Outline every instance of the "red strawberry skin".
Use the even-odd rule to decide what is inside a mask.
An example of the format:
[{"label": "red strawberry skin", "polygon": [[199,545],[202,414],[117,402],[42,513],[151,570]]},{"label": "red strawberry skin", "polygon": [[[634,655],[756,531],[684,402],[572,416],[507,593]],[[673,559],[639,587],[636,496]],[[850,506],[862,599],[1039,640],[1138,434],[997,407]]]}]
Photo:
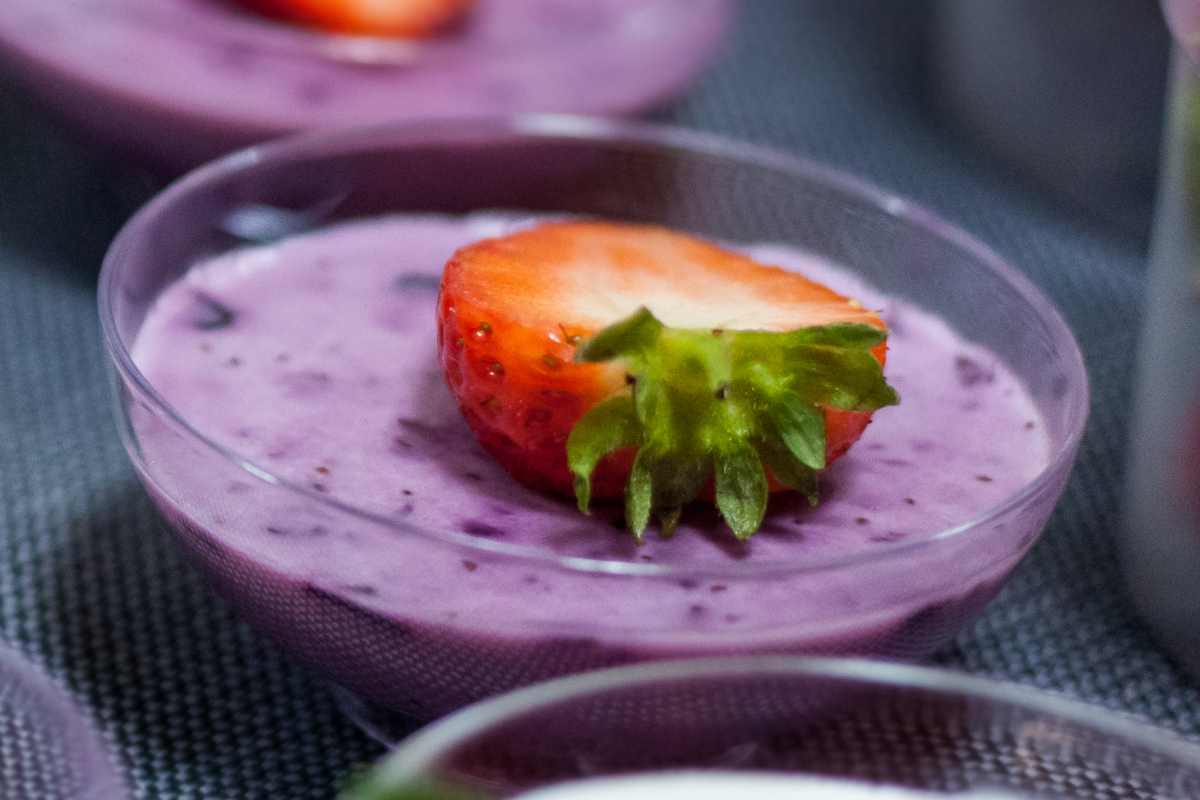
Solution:
[{"label": "red strawberry skin", "polygon": [[340,33],[404,37],[418,37],[427,36],[449,25],[468,11],[476,0],[394,0],[386,4],[371,0],[240,0],[245,5],[267,15]]},{"label": "red strawberry skin", "polygon": [[[884,329],[881,319],[851,301],[792,272],[768,266],[694,238],[656,227],[594,222],[553,223],[464,247],[449,260],[443,275],[437,313],[439,358],[448,384],[466,420],[485,449],[522,484],[571,496],[574,484],[567,462],[566,440],[575,424],[594,405],[626,388],[624,371],[613,364],[574,364],[575,346],[625,314],[615,309],[606,319],[595,313],[593,303],[578,303],[581,274],[586,285],[629,296],[630,308],[669,288],[717,293],[725,281],[748,287],[781,308],[770,327],[784,330],[837,321],[860,322]],[[871,420],[871,413],[825,409],[828,462],[840,456],[857,440]],[[612,454],[601,462],[592,477],[594,498],[616,498],[622,496],[635,451],[630,449]],[[678,272],[704,274],[705,279],[680,283]],[[885,360],[884,345],[872,351],[881,365]]]},{"label": "red strawberry skin", "polygon": [[[448,385],[456,397],[463,415],[485,449],[521,482],[534,488],[571,494],[572,480],[567,464],[566,445],[569,432],[588,409],[623,385],[622,374],[608,366],[572,363],[575,347],[567,341],[567,335],[588,336],[595,331],[576,327],[578,333],[566,334],[554,327],[536,331],[518,327],[472,305],[468,298],[444,282],[438,309],[440,359]],[[632,459],[632,452],[601,464],[594,479],[597,497],[620,497]]]}]

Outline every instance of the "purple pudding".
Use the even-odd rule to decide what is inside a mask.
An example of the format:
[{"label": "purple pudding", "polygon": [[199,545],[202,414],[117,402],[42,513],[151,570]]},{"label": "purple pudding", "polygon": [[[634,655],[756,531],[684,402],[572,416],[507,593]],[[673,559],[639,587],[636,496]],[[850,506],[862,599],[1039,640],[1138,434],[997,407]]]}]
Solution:
[{"label": "purple pudding", "polygon": [[[391,216],[336,226],[262,246],[234,250],[197,264],[159,296],[139,329],[131,352],[146,381],[181,418],[171,420],[138,403],[130,411],[139,468],[153,496],[197,557],[254,622],[349,688],[391,708],[428,716],[505,689],[564,672],[651,658],[756,652],[841,653],[915,658],[939,646],[988,601],[1045,523],[1062,479],[1012,503],[1052,463],[1052,438],[1030,392],[998,357],[910,302],[889,298],[851,274],[795,248],[767,243],[738,246],[760,261],[796,270],[880,311],[891,329],[887,376],[903,403],[880,411],[858,444],[828,471],[816,509],[797,496],[775,495],[760,533],[740,544],[705,507],[691,508],[675,538],[636,545],[615,506],[582,517],[570,500],[522,488],[479,447],[444,384],[435,349],[435,304],[442,265],[457,246],[522,225],[517,216],[481,214],[467,217]],[[195,432],[221,445],[225,454],[199,444]]]},{"label": "purple pudding", "polygon": [[0,63],[31,84],[60,114],[144,159],[175,165],[193,163],[242,145],[298,130],[450,116],[491,116],[515,112],[631,113],[656,104],[681,88],[714,54],[731,16],[731,0],[481,0],[461,23],[430,38],[411,40],[328,34],[258,16],[229,0],[6,0],[0,4]]}]

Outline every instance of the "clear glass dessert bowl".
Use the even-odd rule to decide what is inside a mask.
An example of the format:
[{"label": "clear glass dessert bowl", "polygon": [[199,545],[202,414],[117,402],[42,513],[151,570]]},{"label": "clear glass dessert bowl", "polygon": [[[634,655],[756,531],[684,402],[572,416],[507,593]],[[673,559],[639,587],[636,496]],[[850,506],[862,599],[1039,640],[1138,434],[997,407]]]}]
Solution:
[{"label": "clear glass dessert bowl", "polygon": [[411,736],[379,765],[373,779],[381,786],[432,785],[461,792],[446,797],[506,798],[573,781],[676,771],[751,777],[765,774],[796,779],[795,797],[841,797],[825,781],[874,783],[881,798],[893,796],[882,787],[921,791],[920,797],[973,796],[1075,800],[1130,798],[1184,800],[1200,793],[1200,748],[1171,734],[1086,705],[1025,688],[927,668],[855,660],[758,656],[627,666],[554,680],[471,706]]},{"label": "clear glass dessert bowl", "polygon": [[[1060,314],[1021,274],[973,239],[906,201],[820,166],[770,151],[681,130],[554,116],[525,116],[485,122],[425,122],[302,137],[229,156],[180,179],[134,217],[111,247],[100,280],[100,315],[113,372],[120,428],[132,463],[182,545],[247,619],[298,658],[376,706],[428,718],[488,695],[557,675],[647,659],[757,653],[849,653],[900,658],[926,656],[981,611],[1037,538],[1064,487],[1089,408],[1087,380],[1080,352]],[[381,469],[361,477],[395,496],[394,506],[355,494],[323,465],[290,472],[278,459],[341,425],[361,425],[355,410],[334,408],[325,419],[297,422],[277,449],[251,450],[248,429],[222,430],[213,420],[252,393],[237,391],[185,414],[164,396],[180,388],[156,383],[140,367],[137,338],[157,301],[200,263],[234,265],[226,275],[250,274],[263,264],[296,262],[302,250],[276,250],[271,243],[334,231],[321,242],[351,242],[357,222],[412,214],[466,215],[513,208],[526,215],[579,214],[662,224],[732,243],[770,242],[840,266],[887,298],[894,382],[909,401],[880,413],[864,439],[830,473],[819,509],[777,497],[762,532],[745,545],[710,525],[699,509],[674,539],[637,545],[605,515],[580,516],[571,501],[526,490],[505,475],[476,445],[440,378],[433,339],[437,268],[447,255],[401,236],[340,263],[334,251],[319,257],[313,287],[394,245],[400,273],[387,292],[427,292],[419,311],[387,319],[393,367],[403,377],[382,408],[417,384],[424,399],[380,425]],[[225,368],[291,369],[219,351],[235,315],[198,294],[182,325],[203,338],[176,342],[180,362],[195,348],[217,348]],[[307,373],[282,375],[287,398],[265,410],[266,424],[327,379]],[[922,379],[923,346],[905,327],[938,333],[955,347]],[[979,409],[1012,393],[1027,398],[1029,416],[1000,422]],[[946,388],[934,411],[921,404],[921,381]],[[401,269],[419,250],[437,262],[421,275]],[[361,375],[362,387],[387,388],[389,375]],[[311,323],[339,335],[349,319]],[[357,317],[377,316],[371,292]],[[971,461],[986,440],[988,464]]]}]

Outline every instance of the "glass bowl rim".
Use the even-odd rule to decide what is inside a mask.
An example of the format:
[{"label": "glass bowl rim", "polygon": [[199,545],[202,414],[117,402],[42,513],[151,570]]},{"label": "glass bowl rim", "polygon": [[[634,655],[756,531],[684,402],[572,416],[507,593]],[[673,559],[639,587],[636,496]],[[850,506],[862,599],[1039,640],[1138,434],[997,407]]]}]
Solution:
[{"label": "glass bowl rim", "polygon": [[[152,198],[127,221],[108,248],[99,276],[98,307],[105,352],[120,378],[135,386],[158,415],[249,476],[336,511],[382,527],[429,538],[486,555],[510,557],[582,572],[645,577],[723,576],[815,574],[893,559],[980,531],[987,522],[1023,505],[1070,469],[1085,428],[1091,399],[1088,376],[1078,343],[1062,315],[1033,282],[979,240],[934,213],[846,172],[776,150],[686,128],[584,116],[552,114],[519,114],[480,119],[441,118],[302,133],[233,152],[186,173]],[[463,533],[418,526],[365,509],[277,475],[198,430],[157,391],[135,363],[117,328],[115,309],[124,251],[139,237],[153,230],[158,217],[170,206],[193,191],[251,166],[319,154],[326,148],[345,153],[384,138],[393,148],[448,141],[486,141],[488,136],[579,141],[600,147],[624,144],[745,163],[809,181],[910,226],[918,227],[958,248],[1008,284],[1046,326],[1049,336],[1063,346],[1068,394],[1072,401],[1066,436],[1039,473],[1006,498],[969,519],[916,540],[887,543],[868,550],[801,564],[786,562],[747,563],[739,561],[726,566],[680,566],[558,555],[543,549],[476,537]],[[136,447],[126,425],[118,425],[126,450],[136,462]]]},{"label": "glass bowl rim", "polygon": [[1134,742],[1173,762],[1200,772],[1200,745],[1174,732],[1123,713],[1014,682],[990,679],[940,668],[858,658],[787,656],[742,656],[661,661],[602,669],[548,680],[469,705],[429,725],[405,739],[377,763],[381,779],[389,785],[429,778],[428,771],[444,756],[487,731],[532,712],[548,709],[561,703],[609,691],[692,678],[789,677],[843,680],[880,688],[924,690],[998,704],[1061,719],[1126,742]]},{"label": "glass bowl rim", "polygon": [[[0,690],[12,694],[10,686],[15,685],[23,706],[64,726],[55,741],[64,748],[65,760],[77,773],[83,782],[76,788],[82,793],[76,796],[115,798],[128,796],[128,788],[118,772],[116,763],[91,719],[59,683],[9,643],[0,641]],[[93,794],[102,790],[103,794]]]}]

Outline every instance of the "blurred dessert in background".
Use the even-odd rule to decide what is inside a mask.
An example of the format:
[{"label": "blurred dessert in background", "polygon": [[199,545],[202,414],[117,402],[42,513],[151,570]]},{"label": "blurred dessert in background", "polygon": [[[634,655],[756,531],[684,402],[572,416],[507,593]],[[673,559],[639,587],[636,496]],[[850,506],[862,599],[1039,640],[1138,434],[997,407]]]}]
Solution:
[{"label": "blurred dessert in background", "polygon": [[297,131],[439,117],[490,116],[520,112],[565,112],[610,115],[632,114],[657,105],[682,89],[714,56],[732,18],[734,0],[409,0],[406,13],[367,14],[358,0],[319,4],[308,0],[253,0],[252,4],[222,0],[7,0],[0,4],[0,70],[33,90],[47,105],[103,143],[115,145],[138,160],[176,169],[258,141]]}]

